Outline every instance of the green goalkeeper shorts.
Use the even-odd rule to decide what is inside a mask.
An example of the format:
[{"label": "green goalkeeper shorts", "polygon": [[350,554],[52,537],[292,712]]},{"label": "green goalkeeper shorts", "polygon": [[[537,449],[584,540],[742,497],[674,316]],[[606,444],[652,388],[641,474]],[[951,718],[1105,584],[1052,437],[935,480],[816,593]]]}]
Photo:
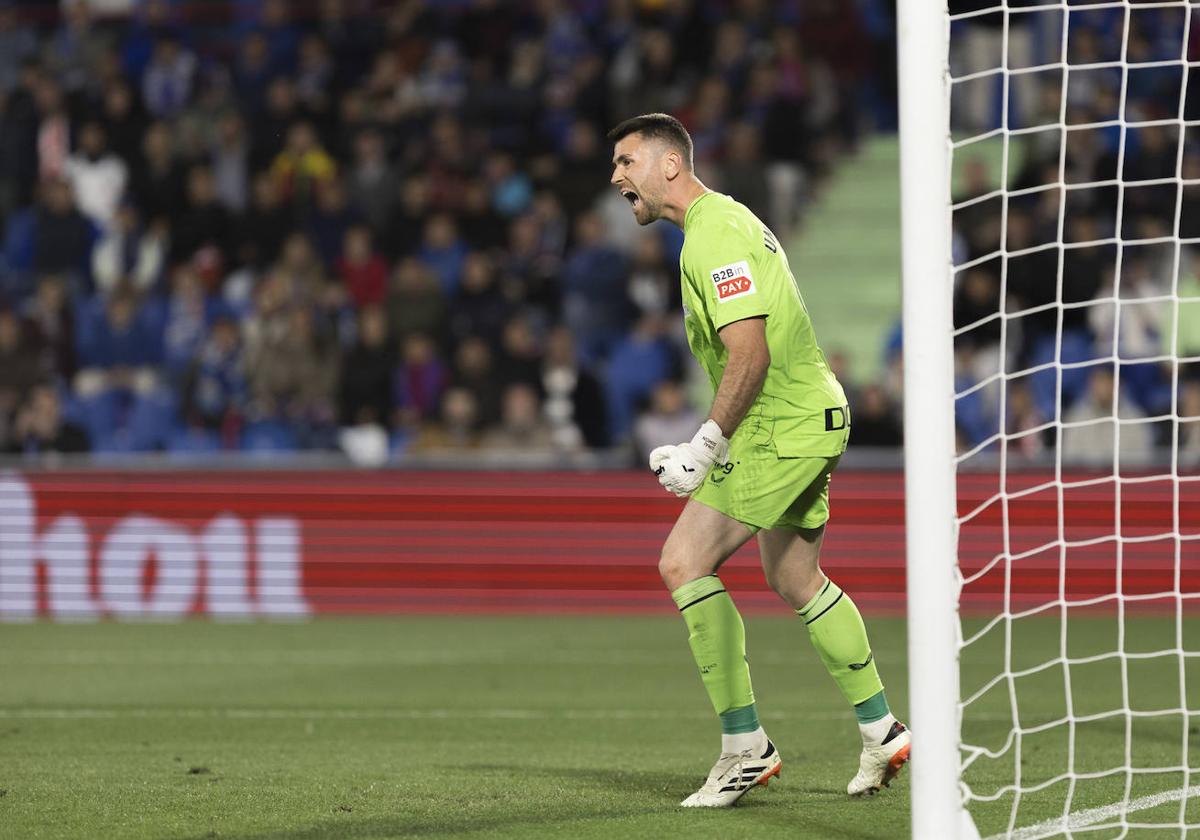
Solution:
[{"label": "green goalkeeper shorts", "polygon": [[727,464],[713,466],[703,485],[691,497],[697,501],[747,525],[754,530],[775,528],[812,529],[825,524],[829,518],[829,484],[840,457],[779,457],[773,446],[735,440],[731,443]]}]

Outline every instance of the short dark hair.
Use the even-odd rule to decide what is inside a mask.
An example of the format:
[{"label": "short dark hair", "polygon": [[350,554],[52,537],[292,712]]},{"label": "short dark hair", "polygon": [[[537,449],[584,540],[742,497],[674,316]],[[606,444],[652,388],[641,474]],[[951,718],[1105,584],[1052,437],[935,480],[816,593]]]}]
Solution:
[{"label": "short dark hair", "polygon": [[634,117],[624,120],[607,133],[607,138],[610,142],[615,143],[632,134],[639,133],[649,139],[655,139],[664,141],[681,153],[688,171],[693,168],[693,144],[689,134],[680,121],[673,116],[663,113],[652,113]]}]

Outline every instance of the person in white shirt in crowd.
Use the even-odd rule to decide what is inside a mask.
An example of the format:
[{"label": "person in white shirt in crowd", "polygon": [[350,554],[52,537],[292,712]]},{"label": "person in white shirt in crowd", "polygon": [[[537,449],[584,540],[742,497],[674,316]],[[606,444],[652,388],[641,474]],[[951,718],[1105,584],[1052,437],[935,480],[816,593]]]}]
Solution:
[{"label": "person in white shirt in crowd", "polygon": [[121,158],[109,150],[105,130],[99,122],[89,121],[81,127],[77,152],[69,157],[66,164],[66,175],[73,189],[77,208],[105,232],[112,227],[129,179],[128,167]]},{"label": "person in white shirt in crowd", "polygon": [[1149,422],[1131,422],[1145,419],[1144,414],[1127,394],[1121,393],[1117,398],[1114,420],[1114,398],[1117,387],[1112,367],[1099,367],[1091,374],[1087,393],[1064,416],[1061,450],[1063,462],[1078,466],[1096,467],[1105,470],[1115,469],[1118,465],[1114,459],[1115,423],[1120,420],[1119,460],[1122,467],[1135,466],[1149,457],[1153,450],[1153,430]]}]

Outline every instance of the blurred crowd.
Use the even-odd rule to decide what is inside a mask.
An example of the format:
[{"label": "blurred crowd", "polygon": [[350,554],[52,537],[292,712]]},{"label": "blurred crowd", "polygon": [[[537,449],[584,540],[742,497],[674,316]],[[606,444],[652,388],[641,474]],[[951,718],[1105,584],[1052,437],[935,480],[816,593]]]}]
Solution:
[{"label": "blurred crowd", "polygon": [[442,448],[558,452],[619,446],[641,450],[689,436],[699,421],[680,326],[677,258],[682,235],[663,223],[640,230],[612,188],[606,129],[624,117],[649,110],[675,112],[693,133],[699,174],[710,186],[737,196],[784,235],[804,213],[806,200],[867,127],[894,127],[893,21],[886,0],[848,4],[830,0],[583,0],[398,0],[171,2],[167,0],[68,0],[61,5],[0,1],[0,449],[14,453],[342,449],[365,461]]},{"label": "blurred crowd", "polygon": [[[1112,465],[1115,447],[1121,457],[1134,463],[1175,442],[1193,456],[1200,450],[1200,138],[1193,126],[1181,133],[1179,119],[1200,120],[1200,85],[1186,86],[1183,61],[1200,59],[1200,38],[1184,39],[1185,8],[1135,7],[1125,22],[1123,9],[1088,9],[1071,12],[1066,44],[1070,75],[1055,66],[1024,72],[1008,91],[1008,128],[1020,131],[1010,138],[1009,196],[1000,197],[1000,170],[966,147],[954,212],[956,363],[959,451],[994,450],[998,432],[1010,434],[1009,453],[1035,456],[1058,444],[1054,421],[1064,422],[1060,450],[1065,461]],[[1011,66],[1034,68],[1056,61],[1062,46],[1061,11],[1049,10],[1010,15]],[[980,134],[996,126],[1003,95],[999,77],[991,75],[955,91],[953,110],[958,137]],[[1003,32],[1001,16],[971,18],[954,58],[958,76],[984,69]],[[977,0],[950,3],[963,12],[987,6]]]},{"label": "blurred crowd", "polygon": [[[700,178],[744,202],[787,239],[821,185],[868,131],[895,129],[894,5],[886,0],[580,0],[362,0],[189,2],[158,0],[67,0],[60,5],[0,0],[0,451],[14,453],[344,450],[363,462],[441,450],[560,453],[618,449],[637,453],[690,436],[705,406],[682,336],[678,286],[679,231],[662,222],[641,230],[612,188],[606,129],[628,115],[659,109],[677,114],[693,134]],[[955,75],[982,74],[954,88],[953,121],[957,137],[1011,128],[1007,200],[998,196],[1000,169],[963,147],[955,202],[955,307],[960,449],[994,448],[1001,413],[1016,450],[1035,456],[1054,444],[1059,394],[1067,457],[1111,456],[1114,403],[1122,423],[1120,450],[1139,456],[1174,439],[1169,415],[1200,416],[1200,314],[1200,258],[1200,152],[1194,127],[1181,137],[1177,118],[1200,119],[1200,85],[1183,85],[1183,8],[1103,9],[1072,10],[1066,47],[1073,72],[1062,82],[1062,10],[1010,0],[1011,15],[982,14],[955,23],[951,62]],[[832,357],[850,393],[855,445],[899,445],[899,333],[880,341],[890,363],[884,382],[860,383]],[[1181,445],[1200,445],[1200,423],[1180,426]],[[950,0],[952,13],[984,10],[986,0]],[[1007,87],[997,72],[1005,44],[1012,73]]]}]

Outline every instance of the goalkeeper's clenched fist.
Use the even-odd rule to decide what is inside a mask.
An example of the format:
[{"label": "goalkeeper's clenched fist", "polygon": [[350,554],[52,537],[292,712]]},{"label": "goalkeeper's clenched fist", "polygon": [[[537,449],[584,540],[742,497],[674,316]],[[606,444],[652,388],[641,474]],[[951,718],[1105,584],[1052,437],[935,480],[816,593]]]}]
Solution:
[{"label": "goalkeeper's clenched fist", "polygon": [[662,486],[679,497],[688,497],[701,486],[713,464],[723,464],[727,458],[729,443],[716,422],[710,419],[705,422],[690,442],[658,447],[649,454],[649,466],[656,474]]}]

